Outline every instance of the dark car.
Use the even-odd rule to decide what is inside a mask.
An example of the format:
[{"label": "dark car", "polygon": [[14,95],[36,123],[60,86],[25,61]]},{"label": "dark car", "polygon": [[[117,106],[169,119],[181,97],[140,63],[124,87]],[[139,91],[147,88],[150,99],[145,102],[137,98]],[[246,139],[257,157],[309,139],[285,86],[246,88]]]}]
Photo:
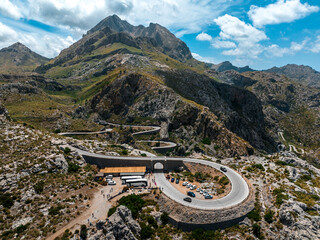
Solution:
[{"label": "dark car", "polygon": [[176,184],[179,184],[179,179],[177,178],[176,180]]},{"label": "dark car", "polygon": [[171,178],[171,182],[174,182],[175,178]]},{"label": "dark car", "polygon": [[187,194],[188,196],[195,197],[195,193],[194,192],[190,192],[190,190]]},{"label": "dark car", "polygon": [[168,179],[170,179],[170,175],[169,174],[165,177]]},{"label": "dark car", "polygon": [[186,197],[182,200],[189,202],[192,202],[192,199],[190,197]]},{"label": "dark car", "polygon": [[227,169],[224,167],[220,167],[220,170],[224,172],[227,172]]}]

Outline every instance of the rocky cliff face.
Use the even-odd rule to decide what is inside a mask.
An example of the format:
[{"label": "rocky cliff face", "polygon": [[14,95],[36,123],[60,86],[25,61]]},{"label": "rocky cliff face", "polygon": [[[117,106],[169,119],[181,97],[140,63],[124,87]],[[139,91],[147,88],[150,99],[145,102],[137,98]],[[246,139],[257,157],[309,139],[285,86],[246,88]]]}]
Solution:
[{"label": "rocky cliff face", "polygon": [[[208,109],[185,99],[180,96],[171,89],[140,74],[130,74],[115,80],[92,99],[88,106],[89,111],[96,112],[104,119],[108,119],[115,115],[130,122],[137,118],[150,118],[154,120],[156,124],[167,126],[167,133],[162,133],[163,137],[171,134],[175,137],[180,138],[186,142],[187,147],[193,148],[200,141],[205,137],[211,138],[216,145],[224,151],[224,154],[231,156],[239,154],[246,154],[254,152],[249,144],[242,140],[229,130],[223,122],[219,121],[217,116]],[[216,103],[228,106],[221,98],[217,98]]]}]

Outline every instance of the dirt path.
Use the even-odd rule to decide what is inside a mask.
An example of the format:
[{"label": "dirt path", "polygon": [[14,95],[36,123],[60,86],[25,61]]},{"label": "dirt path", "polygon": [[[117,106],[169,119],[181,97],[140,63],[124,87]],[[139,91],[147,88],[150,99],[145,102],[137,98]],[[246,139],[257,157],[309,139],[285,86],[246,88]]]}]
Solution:
[{"label": "dirt path", "polygon": [[94,195],[89,208],[78,217],[74,219],[62,228],[50,236],[45,239],[49,240],[53,240],[57,237],[61,235],[68,229],[72,231],[78,228],[83,224],[94,223],[99,220],[103,220],[107,218],[108,211],[116,200],[110,201],[107,200],[107,194],[110,194],[112,196],[117,194],[121,189],[122,191],[123,186],[121,186],[120,180],[116,180],[117,185],[113,186],[103,186],[99,187],[97,192]]}]

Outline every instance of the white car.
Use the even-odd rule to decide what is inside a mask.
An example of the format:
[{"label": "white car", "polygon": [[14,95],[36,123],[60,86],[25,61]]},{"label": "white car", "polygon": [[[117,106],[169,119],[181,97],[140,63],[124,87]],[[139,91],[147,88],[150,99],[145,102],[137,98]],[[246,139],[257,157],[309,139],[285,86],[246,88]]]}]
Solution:
[{"label": "white car", "polygon": [[205,192],[202,190],[200,190],[200,194],[203,194]]},{"label": "white car", "polygon": [[189,182],[184,182],[183,181],[182,186],[186,186],[188,183]]},{"label": "white car", "polygon": [[186,187],[189,188],[193,186],[191,184],[187,184]]},{"label": "white car", "polygon": [[194,186],[190,187],[190,190],[195,190],[196,188],[197,187]]},{"label": "white car", "polygon": [[116,185],[116,182],[112,180],[110,180],[109,182],[108,180],[108,185]]},{"label": "white car", "polygon": [[201,190],[201,188],[197,188],[197,190],[195,191],[200,192]]}]

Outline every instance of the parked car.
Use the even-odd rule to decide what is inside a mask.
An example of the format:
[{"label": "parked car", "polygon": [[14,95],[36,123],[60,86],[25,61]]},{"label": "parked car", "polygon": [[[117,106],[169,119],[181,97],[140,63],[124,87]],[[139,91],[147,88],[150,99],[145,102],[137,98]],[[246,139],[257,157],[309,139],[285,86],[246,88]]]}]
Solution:
[{"label": "parked car", "polygon": [[195,190],[197,188],[193,186],[189,188],[191,189],[189,190]]},{"label": "parked car", "polygon": [[108,180],[108,185],[116,185],[116,182],[112,180],[110,180],[109,182]]},{"label": "parked car", "polygon": [[175,178],[171,178],[171,182],[174,182]]},{"label": "parked car", "polygon": [[176,184],[179,184],[179,179],[177,178],[176,180]]},{"label": "parked car", "polygon": [[190,191],[187,193],[188,196],[195,197],[195,193],[194,193]]},{"label": "parked car", "polygon": [[227,172],[227,169],[224,167],[220,167],[220,170],[224,172]]},{"label": "parked car", "polygon": [[190,197],[186,197],[182,200],[189,202],[192,202],[192,199]]},{"label": "parked car", "polygon": [[170,175],[169,174],[165,177],[169,180],[170,179]]},{"label": "parked car", "polygon": [[183,181],[182,186],[186,186],[188,183],[189,182],[184,182]]},{"label": "parked car", "polygon": [[187,184],[186,187],[189,188],[193,185],[190,184]]},{"label": "parked car", "polygon": [[197,190],[195,191],[200,192],[201,190],[201,188],[197,188]]},{"label": "parked car", "polygon": [[212,199],[214,197],[211,195],[207,194],[205,197],[205,199]]},{"label": "parked car", "polygon": [[203,194],[205,192],[202,190],[200,190],[200,194]]},{"label": "parked car", "polygon": [[113,175],[108,175],[107,174],[106,179],[113,179]]}]

